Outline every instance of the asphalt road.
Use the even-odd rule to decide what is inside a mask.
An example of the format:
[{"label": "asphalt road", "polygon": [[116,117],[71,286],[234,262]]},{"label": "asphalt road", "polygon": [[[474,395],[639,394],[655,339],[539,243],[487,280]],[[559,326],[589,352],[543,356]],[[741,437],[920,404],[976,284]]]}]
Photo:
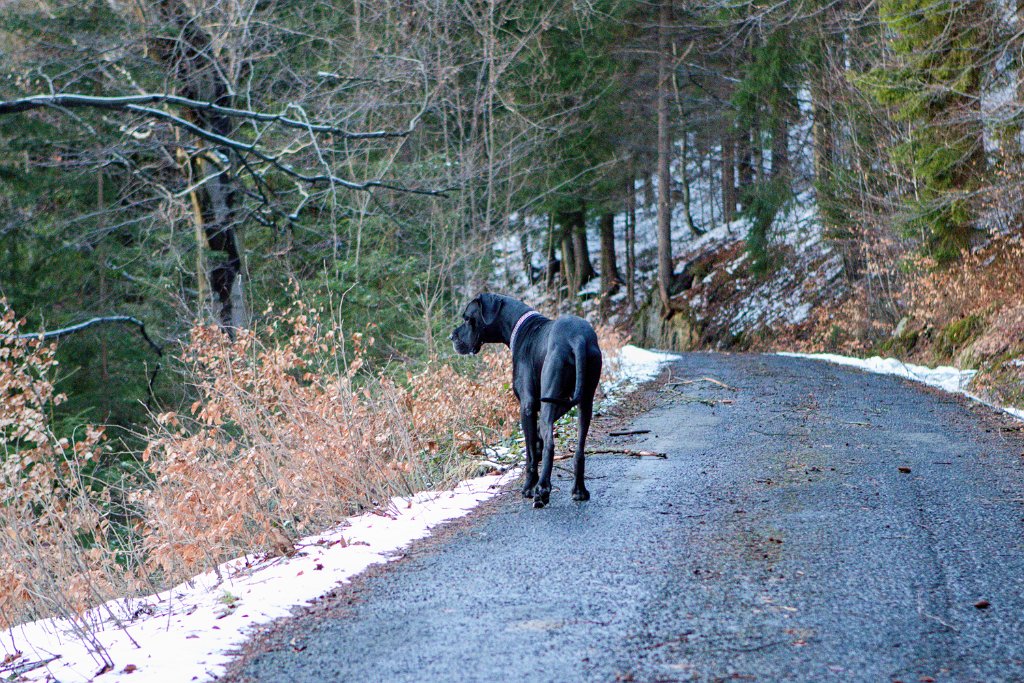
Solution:
[{"label": "asphalt road", "polygon": [[[569,475],[562,471],[548,508],[536,510],[512,492],[463,525],[253,643],[231,675],[239,680],[280,681],[783,681],[1024,681],[1024,442],[1014,422],[980,406],[900,380],[806,360],[771,356],[688,354],[671,369],[675,380],[710,376],[737,390],[706,382],[662,386],[652,408],[626,425],[651,434],[595,441],[666,452],[667,460],[598,454],[587,459],[591,502],[573,503]],[[710,406],[693,398],[735,401]]]}]

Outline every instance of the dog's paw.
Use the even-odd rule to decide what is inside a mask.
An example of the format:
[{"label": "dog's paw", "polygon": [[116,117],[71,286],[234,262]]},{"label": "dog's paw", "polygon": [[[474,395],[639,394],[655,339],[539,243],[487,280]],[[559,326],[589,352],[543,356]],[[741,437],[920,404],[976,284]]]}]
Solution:
[{"label": "dog's paw", "polygon": [[536,508],[541,508],[548,504],[550,496],[550,490],[538,485],[535,491],[534,506]]},{"label": "dog's paw", "polygon": [[584,488],[580,489],[575,489],[572,493],[572,499],[575,501],[579,501],[581,502],[590,500],[590,494],[588,490]]},{"label": "dog's paw", "polygon": [[528,499],[534,497],[534,485],[529,485],[522,488],[522,496]]}]

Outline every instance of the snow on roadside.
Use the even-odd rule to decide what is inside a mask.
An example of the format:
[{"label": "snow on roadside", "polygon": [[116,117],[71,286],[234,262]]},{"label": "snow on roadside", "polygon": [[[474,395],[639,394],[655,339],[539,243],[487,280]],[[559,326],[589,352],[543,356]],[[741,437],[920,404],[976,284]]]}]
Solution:
[{"label": "snow on roadside", "polygon": [[630,391],[640,384],[653,379],[657,377],[664,365],[680,358],[677,354],[647,350],[633,345],[629,344],[622,347],[617,358],[618,368],[616,379],[602,385],[605,405],[611,405],[617,402],[619,396]]},{"label": "snow on roadside", "polygon": [[677,354],[653,351],[645,349],[630,344],[622,347],[618,359],[619,365],[620,381],[628,381],[638,383],[653,379],[660,373],[664,364],[679,359]]},{"label": "snow on roadside", "polygon": [[1024,422],[1024,411],[1010,407],[995,404],[968,390],[968,386],[976,374],[977,370],[963,370],[949,366],[941,366],[933,368],[903,362],[894,358],[873,357],[865,359],[826,353],[812,354],[806,353],[778,352],[779,356],[798,357],[824,361],[858,368],[872,373],[894,375],[909,379],[953,393],[963,394],[971,399],[1002,411]]},{"label": "snow on roadside", "polygon": [[[221,674],[237,648],[251,635],[253,627],[289,615],[293,609],[330,591],[375,564],[388,562],[413,541],[430,535],[431,528],[465,515],[517,477],[520,471],[516,467],[503,474],[479,477],[463,482],[450,491],[423,492],[408,498],[395,497],[386,512],[374,512],[352,517],[334,529],[299,540],[296,555],[259,561],[246,557],[234,559],[171,589],[147,597],[118,599],[86,612],[78,624],[57,617],[23,624],[0,634],[5,657],[0,675],[20,674],[23,681],[125,681],[151,683],[210,680]],[[612,399],[657,375],[662,365],[678,356],[650,351],[627,345],[619,353],[617,378],[604,389]],[[100,673],[106,662],[113,662],[108,672]]]},{"label": "snow on roadside", "polygon": [[89,681],[98,676],[104,660],[94,652],[99,644],[114,667],[97,681],[174,682],[209,679],[221,673],[230,658],[229,651],[244,642],[251,627],[288,615],[292,608],[322,595],[372,565],[395,559],[395,553],[415,540],[429,535],[433,527],[466,514],[480,503],[496,494],[515,473],[470,479],[450,491],[421,493],[409,498],[394,498],[387,514],[369,513],[350,518],[336,529],[299,540],[295,556],[275,558],[251,566],[245,557],[229,561],[176,587],[148,597],[115,600],[86,614],[93,648],[75,636],[79,629],[65,619],[46,619],[15,627],[3,638],[5,651],[9,654],[12,645],[24,654],[11,665],[56,659],[23,675],[25,680]]}]

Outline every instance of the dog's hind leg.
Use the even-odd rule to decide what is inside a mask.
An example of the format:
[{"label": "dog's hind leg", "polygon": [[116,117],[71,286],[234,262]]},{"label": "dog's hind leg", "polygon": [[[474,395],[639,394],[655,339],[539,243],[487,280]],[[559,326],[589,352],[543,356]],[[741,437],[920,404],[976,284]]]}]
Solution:
[{"label": "dog's hind leg", "polygon": [[574,457],[574,486],[572,492],[572,500],[583,501],[589,500],[590,495],[584,484],[585,476],[585,457],[584,453],[585,443],[592,417],[593,399],[583,399],[579,405],[579,422],[577,447]]},{"label": "dog's hind leg", "polygon": [[538,412],[536,403],[523,401],[520,406],[521,425],[524,437],[524,446],[526,453],[526,480],[521,494],[526,498],[532,498],[534,494],[534,488],[538,480],[538,467],[542,453],[542,443],[538,434],[537,418]]},{"label": "dog's hind leg", "polygon": [[534,507],[542,508],[549,502],[554,454],[554,423],[564,414],[565,409],[555,404],[547,403],[542,403],[540,410],[539,428],[541,438],[543,442],[543,455],[541,465],[540,477],[535,489]]}]

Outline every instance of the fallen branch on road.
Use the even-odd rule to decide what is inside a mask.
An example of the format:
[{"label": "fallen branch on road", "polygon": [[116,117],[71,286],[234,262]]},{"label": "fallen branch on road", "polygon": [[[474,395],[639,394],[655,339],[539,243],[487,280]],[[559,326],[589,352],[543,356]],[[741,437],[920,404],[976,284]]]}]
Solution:
[{"label": "fallen branch on road", "polygon": [[706,376],[698,378],[686,380],[671,381],[667,383],[670,386],[686,385],[701,382],[706,382],[711,383],[731,391],[738,391],[738,388],[728,385],[722,381]]},{"label": "fallen branch on road", "polygon": [[650,433],[651,430],[645,429],[637,429],[639,430],[616,431],[609,432],[609,436],[614,437],[627,436],[634,435],[638,435]]},{"label": "fallen branch on road", "polygon": [[653,457],[663,459],[667,459],[667,454],[658,452],[643,450],[638,450],[619,448],[599,448],[586,450],[585,455],[612,454],[623,454],[632,457]]},{"label": "fallen branch on road", "polygon": [[682,393],[667,386],[662,389],[662,391],[668,391],[676,394],[681,401],[688,403],[698,403],[713,407],[719,404],[732,404],[736,402],[731,399],[709,399],[691,396]]}]

